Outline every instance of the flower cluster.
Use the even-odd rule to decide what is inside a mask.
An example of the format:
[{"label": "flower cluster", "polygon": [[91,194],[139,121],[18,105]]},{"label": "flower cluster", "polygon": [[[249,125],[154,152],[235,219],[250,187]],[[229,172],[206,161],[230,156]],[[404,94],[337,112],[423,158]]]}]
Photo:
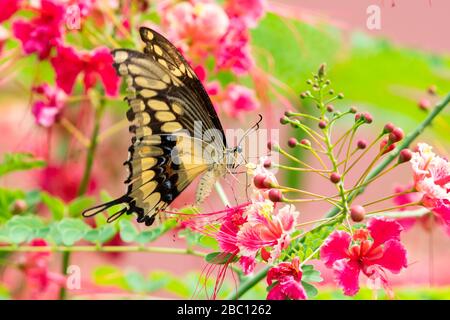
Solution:
[{"label": "flower cluster", "polygon": [[[215,61],[215,71],[229,71],[238,76],[250,72],[254,63],[250,51],[250,43],[249,28],[254,27],[264,14],[265,2],[261,0],[248,0],[242,1],[230,0],[226,1],[223,8],[214,1],[196,0],[189,1],[165,2],[161,5],[162,18],[162,25],[167,31],[171,40],[188,56],[195,65],[205,66],[208,57],[213,56]],[[240,114],[258,109],[259,104],[252,89],[241,85],[231,84],[222,90],[218,84],[214,82],[214,103],[229,115],[238,118]],[[207,78],[203,67],[201,79],[205,82]],[[211,84],[205,83],[208,88]]]}]

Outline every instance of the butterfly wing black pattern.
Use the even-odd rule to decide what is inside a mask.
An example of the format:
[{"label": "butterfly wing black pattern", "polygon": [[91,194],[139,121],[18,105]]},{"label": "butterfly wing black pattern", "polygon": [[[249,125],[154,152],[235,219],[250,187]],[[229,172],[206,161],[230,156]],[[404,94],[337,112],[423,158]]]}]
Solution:
[{"label": "butterfly wing black pattern", "polygon": [[[116,199],[89,209],[82,213],[85,217],[94,215],[114,205],[125,204],[124,208],[109,217],[108,222],[113,221],[125,213],[129,214],[137,213],[137,221],[151,226],[157,217],[161,219],[163,210],[199,175],[206,173],[200,182],[203,189],[197,192],[196,202],[201,202],[210,191],[212,181],[225,173],[225,166],[216,162],[212,164],[201,157],[203,153],[194,152],[195,145],[199,143],[202,147],[206,144],[218,154],[224,154],[227,146],[223,129],[208,94],[190,66],[176,48],[165,37],[150,29],[141,27],[140,35],[145,44],[144,53],[127,49],[117,49],[112,51],[115,67],[119,75],[126,80],[128,93],[126,99],[130,107],[127,112],[127,117],[130,122],[129,130],[133,134],[129,151],[129,158],[124,164],[128,167],[129,175],[126,181],[127,190],[124,195]],[[197,137],[200,129],[201,136]]]}]

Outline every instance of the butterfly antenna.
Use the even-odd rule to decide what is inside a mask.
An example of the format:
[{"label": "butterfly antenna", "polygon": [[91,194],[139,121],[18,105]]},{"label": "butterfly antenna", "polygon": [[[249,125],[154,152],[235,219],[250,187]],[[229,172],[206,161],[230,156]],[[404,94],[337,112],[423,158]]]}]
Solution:
[{"label": "butterfly antenna", "polygon": [[259,130],[261,121],[263,120],[263,117],[260,113],[259,116],[259,120],[253,126],[246,130],[246,131],[242,137],[237,145],[239,146],[246,137],[254,131],[257,132],[255,131]]},{"label": "butterfly antenna", "polygon": [[[113,206],[123,203],[127,203],[128,201],[127,197],[128,196],[124,195],[123,196],[108,202],[92,207],[87,209],[82,212],[82,216],[86,218],[94,216],[104,211]],[[108,223],[111,218],[111,222],[115,220],[128,210],[128,208],[123,208],[108,218]]]}]

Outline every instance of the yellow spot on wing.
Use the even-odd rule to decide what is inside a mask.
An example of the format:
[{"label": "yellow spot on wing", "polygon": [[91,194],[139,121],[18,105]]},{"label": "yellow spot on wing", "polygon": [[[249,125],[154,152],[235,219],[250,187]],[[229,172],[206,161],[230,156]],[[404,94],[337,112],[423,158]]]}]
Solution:
[{"label": "yellow spot on wing", "polygon": [[172,132],[177,131],[181,129],[182,129],[182,127],[180,123],[176,122],[166,122],[161,126],[161,130],[165,132]]},{"label": "yellow spot on wing", "polygon": [[156,112],[155,117],[160,121],[166,122],[168,121],[172,121],[176,119],[175,115],[173,113],[165,111],[158,111],[160,112]]}]

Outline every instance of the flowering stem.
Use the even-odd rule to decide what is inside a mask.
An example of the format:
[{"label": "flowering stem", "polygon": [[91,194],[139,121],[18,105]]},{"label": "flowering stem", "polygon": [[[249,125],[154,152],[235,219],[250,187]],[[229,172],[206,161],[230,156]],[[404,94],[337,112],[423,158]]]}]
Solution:
[{"label": "flowering stem", "polygon": [[261,270],[256,274],[252,277],[248,278],[243,282],[241,284],[238,289],[225,298],[227,300],[236,300],[244,294],[253,287],[264,278],[265,278],[270,267],[268,266]]},{"label": "flowering stem", "polygon": [[0,246],[0,252],[105,252],[109,253],[114,252],[144,252],[153,253],[176,254],[187,254],[202,257],[206,255],[206,253],[189,249],[158,247],[132,246],[95,246],[91,245],[83,246],[18,246],[13,245],[9,246]]},{"label": "flowering stem", "polygon": [[[364,182],[369,181],[377,176],[395,159],[396,159],[402,149],[407,148],[432,122],[442,111],[450,102],[450,92],[441,102],[436,105],[434,109],[430,112],[424,121],[404,138],[397,148],[390,152],[384,160],[377,165],[367,176],[361,185],[361,187],[356,190],[348,195],[348,201],[350,202],[365,190]],[[326,216],[329,217],[336,215],[340,212],[340,208],[334,207],[328,212]]]},{"label": "flowering stem", "polygon": [[371,215],[377,213],[388,211],[390,211],[403,208],[413,206],[420,205],[423,203],[420,201],[416,201],[418,202],[413,202],[397,206],[395,206],[378,210],[365,213],[367,214],[365,215]]},{"label": "flowering stem", "polygon": [[414,189],[410,189],[408,190],[396,193],[390,195],[374,201],[362,205],[363,207],[367,207],[377,203],[382,202],[386,200],[388,200],[395,197],[407,194],[414,192]]}]

